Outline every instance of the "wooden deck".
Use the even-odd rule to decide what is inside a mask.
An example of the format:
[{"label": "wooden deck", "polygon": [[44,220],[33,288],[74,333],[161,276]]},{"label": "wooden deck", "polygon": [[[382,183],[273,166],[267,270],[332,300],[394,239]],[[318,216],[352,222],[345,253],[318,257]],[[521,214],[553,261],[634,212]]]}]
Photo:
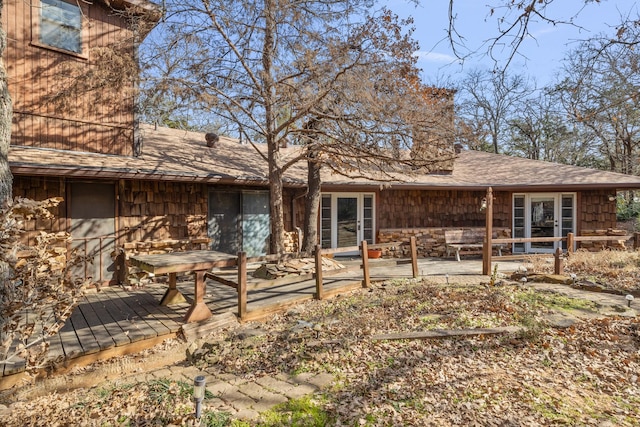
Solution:
[{"label": "wooden deck", "polygon": [[[140,288],[126,290],[120,286],[105,287],[98,291],[89,289],[59,333],[49,339],[50,347],[49,359],[59,370],[74,365],[82,365],[98,360],[140,351],[168,339],[176,337],[185,324],[184,318],[193,301],[194,291],[193,281],[180,281],[177,286],[186,298],[186,302],[164,306],[159,303],[168,287],[167,283],[152,283]],[[248,311],[256,310],[266,314],[265,307],[271,307],[274,312],[308,299],[312,299],[315,291],[315,281],[307,279],[301,282],[277,284],[264,288],[257,286],[254,278],[248,292]],[[238,309],[237,291],[233,288],[208,280],[204,300],[215,316],[226,313],[236,313]],[[8,388],[1,383],[25,370],[24,360],[17,360],[15,364],[0,365],[0,389]],[[327,288],[351,286],[360,287],[360,279],[343,277],[325,280]]]},{"label": "wooden deck", "polygon": [[[186,298],[186,302],[164,306],[159,303],[168,287],[168,283],[153,283],[137,289],[126,290],[119,286],[106,287],[99,291],[89,290],[60,331],[50,339],[50,359],[57,370],[63,371],[69,367],[87,364],[99,360],[140,351],[177,336],[185,325],[184,318],[192,303],[194,295],[193,281],[190,275],[176,285]],[[258,312],[262,316],[285,309],[302,301],[312,299],[316,290],[314,278],[304,277],[302,281],[281,281],[271,282],[250,278],[247,284],[247,313]],[[214,315],[214,320],[219,314],[231,319],[230,313],[236,314],[238,310],[238,299],[236,289],[207,279],[204,301]],[[462,262],[419,260],[420,275],[449,274],[479,274],[482,261]],[[324,288],[327,294],[344,292],[362,285],[362,271],[353,271],[331,275],[323,279]],[[373,261],[371,271],[372,281],[392,278],[411,277],[411,265],[376,268]],[[0,390],[10,387],[18,381],[25,366],[23,363],[0,365]],[[510,268],[506,263],[500,265],[501,270]],[[230,278],[234,275],[234,271],[229,271]]]}]

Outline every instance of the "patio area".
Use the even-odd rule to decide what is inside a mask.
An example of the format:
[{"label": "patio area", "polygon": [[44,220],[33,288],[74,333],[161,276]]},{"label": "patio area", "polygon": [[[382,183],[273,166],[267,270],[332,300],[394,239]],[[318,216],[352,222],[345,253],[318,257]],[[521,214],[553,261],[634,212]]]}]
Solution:
[{"label": "patio area", "polygon": [[[184,318],[195,296],[192,275],[186,275],[176,284],[187,301],[165,306],[158,304],[168,287],[167,283],[151,283],[139,288],[126,288],[114,286],[87,291],[79,305],[60,331],[50,339],[50,359],[54,370],[62,371],[74,366],[81,366],[100,360],[140,351],[185,333],[185,328],[193,329],[200,327],[209,332],[237,323],[238,297],[236,289],[207,279],[204,301],[213,314],[212,318],[205,322],[185,325]],[[260,285],[265,280],[253,278],[250,272],[259,266],[251,263],[248,267],[247,300],[247,311],[268,314],[282,311],[303,301],[313,299],[316,288],[315,279],[295,281],[288,280],[265,287]],[[437,258],[418,260],[418,276],[443,279],[447,274],[450,282],[456,282],[456,276],[481,276],[482,259],[463,259],[462,263],[454,260]],[[363,272],[352,271],[324,277],[323,284],[328,293],[342,293],[361,287]],[[412,270],[410,263],[389,268],[382,260],[371,260],[371,281],[411,278]],[[25,366],[24,362],[15,364],[0,365],[0,390],[10,387],[21,379]],[[503,261],[497,263],[499,272],[510,273],[517,270],[523,263],[516,261]],[[353,267],[361,262],[359,258],[342,258],[338,261],[348,267]],[[228,270],[231,276],[238,271]]]}]

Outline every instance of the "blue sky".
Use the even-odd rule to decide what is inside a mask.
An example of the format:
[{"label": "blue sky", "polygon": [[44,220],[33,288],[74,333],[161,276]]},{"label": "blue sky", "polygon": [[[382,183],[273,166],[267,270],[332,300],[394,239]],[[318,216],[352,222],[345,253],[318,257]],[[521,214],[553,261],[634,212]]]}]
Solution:
[{"label": "blue sky", "polygon": [[[452,76],[455,81],[462,73],[473,68],[484,67],[492,68],[494,63],[486,54],[486,41],[498,34],[496,16],[502,15],[499,9],[493,17],[489,16],[490,4],[495,5],[505,0],[455,0],[454,12],[457,16],[456,26],[466,45],[460,52],[467,53],[478,50],[477,54],[467,59],[462,63],[456,59],[446,37],[446,31],[448,24],[448,0],[421,0],[418,7],[406,0],[387,0],[387,5],[395,12],[404,17],[410,14],[414,17],[416,30],[414,37],[420,42],[419,65],[424,71],[423,80],[428,83],[436,83],[445,81],[447,76]],[[561,65],[561,60],[569,50],[577,47],[577,41],[591,37],[603,31],[613,36],[615,26],[620,23],[620,14],[636,16],[640,7],[637,0],[602,0],[598,3],[593,1],[585,5],[584,0],[555,0],[549,7],[549,15],[559,20],[572,21],[576,26],[562,24],[554,25],[547,23],[533,22],[530,27],[530,32],[533,37],[528,37],[519,48],[518,54],[510,65],[509,72],[515,74],[526,74],[534,77],[539,86],[549,83]],[[501,60],[505,60],[508,49],[504,47]],[[500,48],[493,52],[501,55]]]}]

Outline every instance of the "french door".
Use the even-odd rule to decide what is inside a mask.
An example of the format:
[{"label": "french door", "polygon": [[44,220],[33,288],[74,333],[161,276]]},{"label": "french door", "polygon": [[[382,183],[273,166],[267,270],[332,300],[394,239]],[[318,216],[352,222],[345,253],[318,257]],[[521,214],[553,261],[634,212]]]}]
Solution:
[{"label": "french door", "polygon": [[374,243],[374,194],[350,193],[334,193],[332,194],[323,194],[321,202],[321,244],[323,248],[336,248],[358,246],[363,239],[370,243]]},{"label": "french door", "polygon": [[[517,194],[513,196],[513,237],[534,238],[543,238],[564,237],[575,229],[575,193],[530,193],[528,194]],[[514,244],[514,252],[537,253],[553,253],[559,246],[566,250],[566,242],[549,241],[547,242],[530,242]]]}]

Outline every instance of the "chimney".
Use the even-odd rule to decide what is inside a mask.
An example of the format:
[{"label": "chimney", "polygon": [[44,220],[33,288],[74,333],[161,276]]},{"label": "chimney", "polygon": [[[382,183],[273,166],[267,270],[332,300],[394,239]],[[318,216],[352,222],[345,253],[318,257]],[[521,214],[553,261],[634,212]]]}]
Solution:
[{"label": "chimney", "polygon": [[219,136],[215,133],[206,133],[205,135],[206,145],[209,147],[213,147],[219,140]]}]

